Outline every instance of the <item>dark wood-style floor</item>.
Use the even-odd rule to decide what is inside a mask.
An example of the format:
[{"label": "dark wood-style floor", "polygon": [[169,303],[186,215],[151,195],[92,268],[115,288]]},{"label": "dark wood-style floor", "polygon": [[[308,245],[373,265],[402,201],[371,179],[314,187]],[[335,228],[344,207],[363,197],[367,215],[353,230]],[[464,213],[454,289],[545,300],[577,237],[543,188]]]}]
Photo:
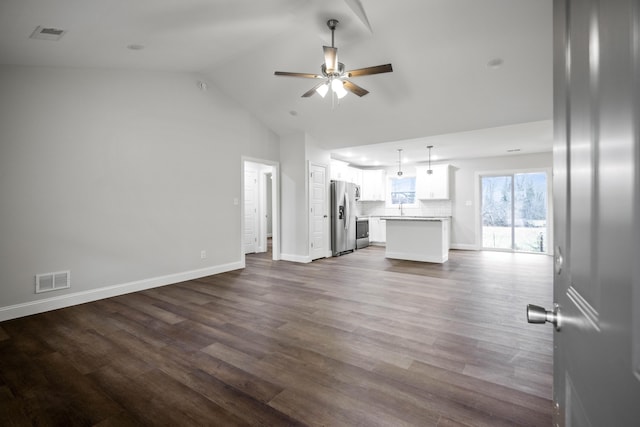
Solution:
[{"label": "dark wood-style floor", "polygon": [[441,265],[384,259],[384,248],[370,247],[348,255],[303,264],[271,261],[268,255],[248,255],[245,269],[0,323],[0,425],[77,426],[182,425],[481,426],[551,426],[552,328],[526,324],[525,304],[551,305],[552,259],[539,255],[452,251],[448,263]]}]

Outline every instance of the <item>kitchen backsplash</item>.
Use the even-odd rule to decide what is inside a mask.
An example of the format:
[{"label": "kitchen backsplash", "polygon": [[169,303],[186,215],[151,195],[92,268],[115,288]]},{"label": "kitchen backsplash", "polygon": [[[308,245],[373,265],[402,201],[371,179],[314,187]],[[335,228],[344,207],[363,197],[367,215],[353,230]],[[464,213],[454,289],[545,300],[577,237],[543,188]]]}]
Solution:
[{"label": "kitchen backsplash", "polygon": [[[419,216],[442,217],[448,217],[452,216],[452,205],[450,200],[419,200],[419,207],[407,207],[403,206],[403,212],[405,216]],[[357,201],[357,215],[362,217],[367,216],[396,216],[400,215],[400,209],[387,207],[385,201]]]}]

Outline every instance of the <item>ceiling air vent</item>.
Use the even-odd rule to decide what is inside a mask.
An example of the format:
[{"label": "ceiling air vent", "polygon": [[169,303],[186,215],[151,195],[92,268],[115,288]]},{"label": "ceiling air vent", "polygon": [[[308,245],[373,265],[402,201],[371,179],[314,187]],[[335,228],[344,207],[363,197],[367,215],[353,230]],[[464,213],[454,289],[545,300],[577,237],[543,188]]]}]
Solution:
[{"label": "ceiling air vent", "polygon": [[67,31],[55,28],[39,26],[31,33],[30,38],[35,39],[47,40],[54,41],[58,41]]}]

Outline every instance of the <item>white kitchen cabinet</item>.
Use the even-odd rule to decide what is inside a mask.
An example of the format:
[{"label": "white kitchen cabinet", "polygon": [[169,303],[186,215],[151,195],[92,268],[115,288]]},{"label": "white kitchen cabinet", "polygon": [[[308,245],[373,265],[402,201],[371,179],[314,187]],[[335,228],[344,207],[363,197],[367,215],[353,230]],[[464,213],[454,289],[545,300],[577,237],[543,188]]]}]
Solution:
[{"label": "white kitchen cabinet", "polygon": [[432,200],[445,199],[450,199],[449,183],[450,179],[450,165],[446,164],[439,165],[431,165],[432,174],[427,174],[428,166],[416,166],[416,187],[417,197],[420,199]]},{"label": "white kitchen cabinet", "polygon": [[332,160],[330,166],[330,180],[340,180],[342,181],[346,180],[347,173],[349,168],[348,163],[336,160]]},{"label": "white kitchen cabinet", "polygon": [[369,239],[372,244],[386,243],[386,221],[382,220],[378,217],[369,217]]},{"label": "white kitchen cabinet", "polygon": [[362,169],[351,167],[348,168],[348,169],[346,181],[351,182],[361,187],[363,178]]},{"label": "white kitchen cabinet", "polygon": [[386,197],[386,171],[382,169],[362,169],[361,197],[360,201],[384,201]]},{"label": "white kitchen cabinet", "polygon": [[362,183],[362,170],[358,168],[351,167],[345,162],[337,160],[331,160],[331,172],[330,174],[331,180],[337,180],[349,182],[354,183],[360,186]]}]

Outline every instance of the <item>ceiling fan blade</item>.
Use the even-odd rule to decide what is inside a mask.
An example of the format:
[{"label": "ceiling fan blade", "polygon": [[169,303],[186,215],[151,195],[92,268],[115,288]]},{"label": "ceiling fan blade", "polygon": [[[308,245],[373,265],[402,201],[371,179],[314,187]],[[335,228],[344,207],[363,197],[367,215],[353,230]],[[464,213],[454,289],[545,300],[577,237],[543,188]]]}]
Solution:
[{"label": "ceiling fan blade", "polygon": [[344,73],[348,77],[355,77],[367,75],[377,74],[391,72],[393,71],[392,64],[386,64],[382,65],[374,66],[348,71]]},{"label": "ceiling fan blade", "polygon": [[324,81],[316,85],[308,91],[303,94],[302,97],[309,97],[313,96],[316,92],[318,88],[328,83],[324,82]]},{"label": "ceiling fan blade", "polygon": [[326,73],[332,73],[336,71],[338,66],[337,53],[337,48],[327,46],[323,46],[325,61]]},{"label": "ceiling fan blade", "polygon": [[369,93],[367,90],[347,80],[344,80],[344,88],[349,91],[360,97],[361,97]]},{"label": "ceiling fan blade", "polygon": [[308,78],[319,79],[324,78],[324,76],[308,73],[286,72],[280,71],[276,71],[275,70],[274,75],[279,76],[286,76],[295,77]]}]

